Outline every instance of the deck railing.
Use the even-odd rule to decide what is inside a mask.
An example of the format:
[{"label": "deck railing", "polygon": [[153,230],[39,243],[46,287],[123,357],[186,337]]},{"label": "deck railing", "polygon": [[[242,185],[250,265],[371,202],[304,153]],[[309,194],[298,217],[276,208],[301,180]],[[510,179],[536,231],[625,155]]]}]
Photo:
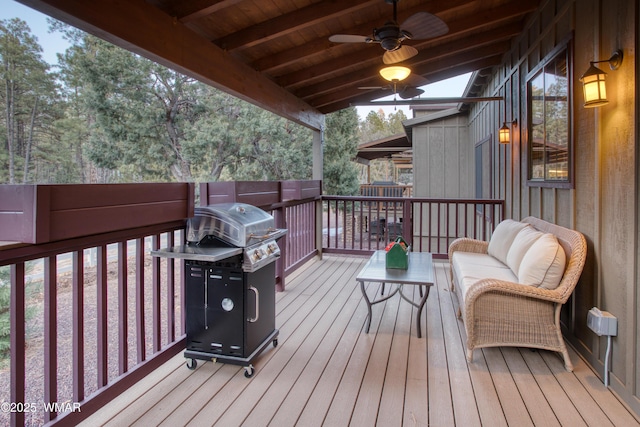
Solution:
[{"label": "deck railing", "polygon": [[[43,424],[72,425],[90,415],[173,356],[184,350],[184,290],[182,262],[149,256],[151,250],[184,242],[184,220],[166,220],[162,222],[148,214],[143,216],[151,225],[70,237],[42,243],[5,246],[0,251],[0,267],[10,271],[11,351],[9,364],[10,374],[0,374],[0,400],[8,410],[0,412],[0,424],[25,425]],[[384,248],[387,242],[401,234],[416,250],[433,252],[437,256],[445,256],[448,245],[455,237],[466,236],[487,239],[495,226],[503,217],[503,202],[498,200],[407,199],[377,197],[346,197],[324,196],[284,201],[267,206],[276,219],[277,226],[287,228],[289,233],[280,243],[283,254],[278,270],[283,280],[278,284],[284,288],[284,277],[317,253],[320,246],[327,252],[363,254]],[[69,204],[69,215],[77,215],[72,198],[63,198]],[[184,206],[193,206],[182,198],[183,208],[173,214],[182,219]],[[60,215],[59,206],[51,202],[52,215]],[[45,200],[57,200],[53,188]],[[135,203],[130,209],[140,209]]]},{"label": "deck railing", "polygon": [[[0,249],[0,268],[9,272],[8,282],[0,285],[10,287],[10,359],[5,362],[10,369],[0,374],[1,425],[73,425],[90,415],[172,357],[183,350],[185,337],[183,263],[179,260],[151,257],[150,250],[184,243],[185,219],[160,222],[172,200],[179,200],[182,208],[174,213],[178,219],[193,211],[193,199],[165,196],[168,187],[141,184],[125,188],[93,187],[92,202],[79,206],[69,194],[85,191],[85,187],[47,186],[36,188],[3,188],[7,196],[0,205],[4,218],[19,224],[23,217],[34,218],[29,212],[36,212],[39,218],[34,223],[46,225],[35,233],[21,232],[21,236],[45,243],[3,245]],[[318,252],[315,236],[316,211],[319,197],[280,202],[267,207],[276,218],[277,226],[288,229],[288,235],[280,242],[283,254],[278,263],[278,288],[283,289],[285,276]],[[123,191],[137,196],[138,192],[160,194],[152,209],[151,202],[137,203],[130,198],[123,200]],[[24,190],[31,193],[21,199],[38,201],[36,206],[8,206],[7,198]],[[133,227],[119,230],[107,222],[122,223],[122,216],[133,218],[128,222],[145,221],[152,225]],[[92,222],[91,230],[114,228],[113,232],[83,234],[76,230],[88,228],[86,222]],[[84,223],[57,221],[64,214]],[[73,236],[49,242],[50,235],[61,236]],[[171,190],[184,195],[184,189],[171,186]],[[112,211],[127,212],[113,216]]]},{"label": "deck railing", "polygon": [[412,197],[413,193],[413,186],[410,184],[406,185],[394,184],[395,185],[387,184],[360,184],[360,196],[371,197]]},{"label": "deck railing", "polygon": [[[3,378],[3,401],[13,406],[0,414],[0,424],[23,425],[38,425],[54,421],[64,415],[62,424],[72,424],[103,405],[184,348],[184,297],[180,264],[170,259],[151,258],[148,251],[183,240],[183,222],[176,224],[167,224],[37,245],[25,246],[2,250],[2,265],[8,263],[11,274],[11,316],[10,393],[5,394],[9,385],[7,378]],[[28,377],[42,380],[25,382],[26,370],[33,371]]]},{"label": "deck railing", "polygon": [[353,253],[364,254],[383,248],[397,236],[401,236],[412,245],[414,250],[432,252],[436,258],[446,258],[449,244],[458,237],[470,237],[487,240],[495,227],[504,217],[504,202],[500,200],[407,198],[401,199],[390,197],[355,197],[323,196],[323,252]]}]

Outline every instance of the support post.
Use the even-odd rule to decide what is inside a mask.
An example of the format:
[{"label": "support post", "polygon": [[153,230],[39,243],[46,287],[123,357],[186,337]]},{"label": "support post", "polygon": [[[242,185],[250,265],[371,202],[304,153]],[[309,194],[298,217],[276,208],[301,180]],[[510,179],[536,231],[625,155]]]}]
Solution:
[{"label": "support post", "polygon": [[[322,186],[323,172],[323,156],[324,134],[324,123],[319,131],[313,130],[313,161],[312,180],[320,180]],[[322,200],[318,200],[316,203],[315,228],[315,244],[319,259],[322,259],[322,231],[323,205]],[[320,193],[323,193],[322,187]]]}]

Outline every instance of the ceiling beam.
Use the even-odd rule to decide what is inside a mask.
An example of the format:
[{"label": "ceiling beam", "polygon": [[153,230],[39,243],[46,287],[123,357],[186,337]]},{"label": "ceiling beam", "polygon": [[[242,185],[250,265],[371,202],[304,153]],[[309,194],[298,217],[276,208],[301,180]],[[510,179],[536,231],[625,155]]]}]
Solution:
[{"label": "ceiling beam", "polygon": [[[256,60],[251,64],[253,68],[262,71],[267,71],[272,72],[293,62],[302,59],[307,59],[328,49],[333,48],[339,49],[343,45],[334,43],[329,41],[328,36],[315,39],[307,42],[303,45],[275,54]],[[448,11],[467,4],[469,0],[452,0],[445,2],[435,0],[402,12],[407,17],[416,13],[426,11],[434,15]],[[379,20],[371,21],[350,29],[345,30],[344,33],[367,36],[371,35],[373,29],[383,24],[387,18]],[[381,48],[376,44],[368,46],[374,51],[377,45],[379,52]]]},{"label": "ceiling beam", "polygon": [[[184,24],[207,16],[215,13],[220,10],[230,7],[245,0],[190,0],[188,1],[181,1],[171,5],[171,9],[165,11]],[[165,9],[166,6],[164,1],[159,0],[146,0],[150,3],[161,9]]]},{"label": "ceiling beam", "polygon": [[[337,95],[335,93],[333,98],[328,96],[320,100],[314,101],[314,104],[320,112],[328,113],[356,105],[360,102],[369,102],[374,99],[392,95],[391,91],[384,91],[380,91],[372,92],[354,96],[352,93],[350,98]],[[457,65],[445,70],[439,70],[433,74],[425,76],[432,82],[441,80],[443,78],[450,77],[454,75],[458,75],[484,68],[494,66],[499,64],[503,54],[499,54],[492,57],[484,58],[471,62]]]},{"label": "ceiling beam", "polygon": [[499,95],[495,97],[446,97],[424,98],[420,98],[407,100],[385,101],[373,101],[353,103],[352,105],[363,106],[382,106],[405,105],[427,105],[436,104],[459,103],[493,102],[498,101],[502,101],[505,99]]},{"label": "ceiling beam", "polygon": [[380,2],[380,0],[352,0],[348,2],[332,0],[320,2],[274,18],[225,36],[213,41],[218,46],[229,51],[246,49],[292,33],[324,21],[334,20],[345,13],[355,12]]},{"label": "ceiling beam", "polygon": [[[483,27],[488,27],[503,21],[521,18],[529,12],[536,9],[539,0],[514,0],[506,4],[493,8],[488,8],[453,21],[447,22],[450,32],[442,36],[424,41],[413,40],[408,43],[418,48],[460,36]],[[344,55],[335,55],[350,58],[353,53],[353,49],[346,49],[345,45],[329,42],[328,37],[319,37],[300,46],[255,60],[251,65],[255,69],[273,74],[279,69],[301,59],[308,59],[329,49],[339,52],[341,50],[345,51]],[[457,0],[445,2],[433,2],[429,5],[423,5],[412,8],[408,11],[407,16],[422,11],[426,10],[433,14],[444,13],[449,10],[468,4],[468,1]],[[380,25],[380,21],[364,23],[353,29],[348,33],[366,35],[370,34],[372,29]],[[384,51],[377,45],[365,45],[362,50],[370,52],[370,56],[380,56]]]},{"label": "ceiling beam", "polygon": [[204,39],[175,19],[143,0],[91,0],[19,0],[24,4],[48,15],[106,40],[114,44],[190,76],[283,117],[313,129],[320,130],[324,124],[323,114],[253,69]]},{"label": "ceiling beam", "polygon": [[[464,37],[446,44],[440,44],[431,48],[425,48],[404,64],[410,68],[415,64],[428,61],[477,48],[493,42],[506,40],[521,32],[521,24],[514,22],[501,27]],[[298,87],[318,81],[326,80],[328,75],[335,75],[336,70],[347,70],[355,64],[361,67],[366,62],[379,68],[383,66],[380,55],[376,55],[373,60],[369,59],[369,53],[361,50],[350,55],[345,55],[335,60],[279,77],[275,80],[282,86],[294,92]]]},{"label": "ceiling beam", "polygon": [[[356,75],[343,75],[338,78],[332,79],[323,84],[323,90],[313,91],[313,89],[305,100],[314,106],[323,106],[327,100],[334,102],[340,99],[345,99],[351,97],[360,93],[367,94],[358,87],[365,86],[369,86],[384,85],[385,82],[379,77],[377,67],[364,70],[360,70]],[[503,41],[471,50],[466,54],[464,62],[461,62],[459,56],[453,55],[440,58],[413,67],[412,72],[429,80],[429,74],[458,67],[463,64],[474,63],[479,60],[490,57],[502,54],[507,46],[508,42]],[[374,99],[385,95],[384,91],[379,95],[380,91],[369,91],[369,99]],[[334,88],[330,91],[326,88]],[[391,94],[387,90],[386,95]]]}]

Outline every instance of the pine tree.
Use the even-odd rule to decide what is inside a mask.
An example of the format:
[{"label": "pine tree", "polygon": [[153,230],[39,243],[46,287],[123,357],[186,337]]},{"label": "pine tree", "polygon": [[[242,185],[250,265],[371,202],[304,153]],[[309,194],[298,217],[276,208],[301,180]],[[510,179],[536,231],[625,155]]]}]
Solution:
[{"label": "pine tree", "polygon": [[327,115],[325,136],[323,185],[325,194],[340,195],[354,195],[359,193],[358,171],[354,161],[357,153],[358,133],[358,117],[355,107],[351,107]]},{"label": "pine tree", "polygon": [[57,106],[59,99],[57,94],[54,74],[50,73],[48,64],[41,57],[41,48],[30,32],[28,25],[17,17],[13,19],[0,21],[0,80],[4,89],[0,92],[0,102],[4,113],[0,119],[0,133],[3,137],[3,152],[0,159],[7,166],[0,169],[7,174],[0,176],[1,181],[13,184],[30,182],[36,151],[42,140],[51,137],[52,125],[60,109]]}]

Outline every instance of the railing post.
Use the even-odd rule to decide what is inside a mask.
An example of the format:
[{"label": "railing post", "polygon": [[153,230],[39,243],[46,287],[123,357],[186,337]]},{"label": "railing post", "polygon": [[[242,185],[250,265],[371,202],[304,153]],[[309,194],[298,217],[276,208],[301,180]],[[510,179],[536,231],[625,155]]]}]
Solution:
[{"label": "railing post", "polygon": [[127,249],[127,241],[121,241],[117,243],[118,251],[118,320],[118,358],[119,374],[122,375],[128,371],[128,311],[127,307],[128,297],[128,276],[127,274],[128,268]]},{"label": "railing post", "polygon": [[137,238],[135,241],[135,260],[136,266],[135,270],[136,286],[135,306],[136,320],[137,363],[140,364],[146,360],[146,335],[144,309],[145,307],[145,284],[144,259],[145,243],[143,238]]},{"label": "railing post", "polygon": [[107,267],[107,245],[102,245],[98,247],[96,258],[97,257],[96,267],[97,275],[97,370],[97,383],[100,388],[106,386],[108,382],[108,314],[108,310]]},{"label": "railing post", "polygon": [[[25,267],[24,263],[19,263],[11,266],[10,326],[11,330],[10,336],[11,370],[11,389],[10,394],[11,402],[25,402],[25,291]],[[12,411],[10,417],[12,426],[23,426],[25,421],[25,411]]]},{"label": "railing post", "polygon": [[[51,256],[44,259],[44,323],[45,327],[44,334],[44,402],[48,403],[57,401],[57,265],[56,256]],[[45,411],[44,418],[45,423],[49,422],[56,418],[57,414],[56,412]]]},{"label": "railing post", "polygon": [[72,358],[73,362],[72,370],[73,372],[73,398],[74,402],[81,402],[84,398],[84,382],[85,378],[84,361],[84,261],[83,250],[79,249],[72,253],[73,276],[72,283],[72,304],[73,354]]},{"label": "railing post", "polygon": [[[280,258],[276,260],[276,290],[282,293],[285,289],[285,268],[287,256],[288,237],[286,233],[280,240],[279,245],[281,253]],[[286,215],[286,208],[282,207],[274,210],[274,220],[276,228],[288,228],[288,219]]]},{"label": "railing post", "polygon": [[403,224],[402,233],[403,237],[408,244],[413,246],[413,220],[412,203],[410,199],[403,199]]}]

